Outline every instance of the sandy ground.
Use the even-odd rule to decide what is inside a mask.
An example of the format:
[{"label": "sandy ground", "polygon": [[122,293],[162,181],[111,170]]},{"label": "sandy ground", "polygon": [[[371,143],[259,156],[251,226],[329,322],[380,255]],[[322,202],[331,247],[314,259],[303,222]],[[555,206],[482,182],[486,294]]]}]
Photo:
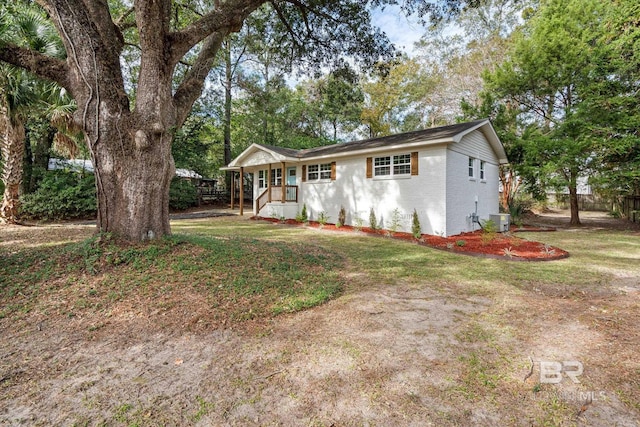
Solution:
[{"label": "sandy ground", "polygon": [[[125,319],[105,333],[89,335],[70,319],[67,327],[37,323],[14,326],[4,318],[0,324],[0,425],[59,425],[336,426],[434,426],[555,425],[640,426],[637,402],[625,402],[609,385],[625,378],[606,378],[616,374],[604,356],[614,354],[627,364],[631,387],[639,387],[638,338],[623,335],[637,329],[640,280],[636,277],[620,277],[621,282],[609,284],[587,298],[558,298],[545,292],[523,294],[505,286],[488,295],[478,295],[453,283],[436,288],[399,282],[392,288],[371,284],[317,308],[256,324],[244,324],[203,334],[157,332],[141,319]],[[530,378],[530,359],[541,355],[580,358],[599,368],[588,380],[600,388],[584,389],[565,381],[554,388],[546,384],[535,394],[538,364]],[[585,221],[587,227],[603,226],[601,215]],[[367,283],[368,277],[353,273],[352,280]],[[548,395],[559,390],[564,394],[558,399]],[[561,226],[565,217],[550,218]],[[497,361],[503,361],[504,370],[496,370]],[[618,322],[615,329],[608,322]]]}]

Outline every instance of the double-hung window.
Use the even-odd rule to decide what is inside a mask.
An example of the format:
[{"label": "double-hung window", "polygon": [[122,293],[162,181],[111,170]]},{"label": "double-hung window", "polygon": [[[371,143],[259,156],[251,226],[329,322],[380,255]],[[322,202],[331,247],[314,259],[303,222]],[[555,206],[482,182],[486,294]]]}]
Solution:
[{"label": "double-hung window", "polygon": [[378,157],[374,158],[374,176],[391,176],[391,156],[387,156],[385,157]]},{"label": "double-hung window", "polygon": [[471,179],[475,179],[476,175],[475,174],[475,161],[476,159],[472,157],[469,157],[468,160],[468,177]]},{"label": "double-hung window", "polygon": [[331,167],[332,169],[331,163],[327,163],[325,164],[320,164],[320,179],[323,180],[330,180],[331,178]]},{"label": "double-hung window", "polygon": [[377,177],[392,176],[411,175],[411,154],[402,154],[400,155],[377,157],[374,158],[374,176]]},{"label": "double-hung window", "polygon": [[411,154],[403,154],[399,155],[393,156],[393,175],[409,175],[411,172]]},{"label": "double-hung window", "polygon": [[408,178],[419,175],[419,152],[410,152],[401,154],[366,158],[366,178],[378,178],[382,179],[389,178]]},{"label": "double-hung window", "polygon": [[479,175],[480,180],[485,180],[485,163],[484,161],[480,161]]},{"label": "double-hung window", "polygon": [[307,180],[310,181],[318,180],[319,178],[319,165],[315,164],[317,165],[309,165],[307,169],[308,174],[307,176]]},{"label": "double-hung window", "polygon": [[281,167],[276,169],[272,169],[271,172],[271,185],[274,186],[281,186],[282,184],[282,171]]},{"label": "double-hung window", "polygon": [[268,171],[266,170],[259,170],[258,173],[258,186],[261,190],[262,189],[267,187],[267,179]]},{"label": "double-hung window", "polygon": [[307,166],[307,181],[330,180],[332,179],[332,163],[326,163],[324,164],[315,164]]}]

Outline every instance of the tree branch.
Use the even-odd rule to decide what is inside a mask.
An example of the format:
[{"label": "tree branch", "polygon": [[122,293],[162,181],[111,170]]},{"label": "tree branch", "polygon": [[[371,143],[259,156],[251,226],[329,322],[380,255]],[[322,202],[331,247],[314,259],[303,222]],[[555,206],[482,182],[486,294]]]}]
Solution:
[{"label": "tree branch", "polygon": [[122,31],[129,28],[135,27],[135,20],[127,21],[126,21],[129,16],[133,13],[134,13],[135,9],[134,7],[131,7],[117,19],[114,22],[117,27]]},{"label": "tree branch", "polygon": [[219,50],[227,33],[214,33],[207,38],[195,62],[187,74],[174,95],[174,101],[177,111],[177,126],[180,127],[187,118],[194,103],[202,93],[204,82],[208,74],[211,69],[216,55]]},{"label": "tree branch", "polygon": [[71,86],[68,77],[68,64],[63,60],[47,56],[36,51],[21,47],[8,43],[0,47],[0,60],[24,69],[44,79],[56,82],[67,90],[71,91]]},{"label": "tree branch", "polygon": [[[298,36],[290,25],[279,6],[275,2],[271,1],[270,3],[278,16],[280,20],[286,28],[288,33],[289,33],[296,44],[301,45],[301,41]],[[305,20],[306,25],[306,19]]]},{"label": "tree branch", "polygon": [[223,36],[230,33],[239,31],[246,17],[268,0],[238,0],[217,3],[213,10],[183,30],[169,34],[168,38],[170,49],[170,59],[173,63],[177,63],[187,52],[197,44],[213,34],[223,34]]}]

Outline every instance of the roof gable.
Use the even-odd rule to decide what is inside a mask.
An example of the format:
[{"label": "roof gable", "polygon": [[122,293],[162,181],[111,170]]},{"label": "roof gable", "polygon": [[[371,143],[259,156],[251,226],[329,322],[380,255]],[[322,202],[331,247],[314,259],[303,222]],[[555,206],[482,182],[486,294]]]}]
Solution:
[{"label": "roof gable", "polygon": [[244,151],[225,168],[221,169],[236,169],[241,166],[246,167],[275,163],[286,161],[297,161],[296,154],[298,150],[288,149],[280,147],[274,147],[266,146],[254,143]]}]

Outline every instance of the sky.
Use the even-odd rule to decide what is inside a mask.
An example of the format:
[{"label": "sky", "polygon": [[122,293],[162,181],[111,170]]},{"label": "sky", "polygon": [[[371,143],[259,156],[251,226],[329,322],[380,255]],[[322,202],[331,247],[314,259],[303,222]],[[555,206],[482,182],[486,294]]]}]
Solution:
[{"label": "sky", "polygon": [[400,50],[405,52],[411,56],[414,50],[414,43],[418,41],[423,34],[424,30],[415,17],[406,17],[400,10],[399,6],[387,6],[383,12],[379,9],[372,12],[372,21],[374,25],[380,28],[385,32],[392,43]]}]

